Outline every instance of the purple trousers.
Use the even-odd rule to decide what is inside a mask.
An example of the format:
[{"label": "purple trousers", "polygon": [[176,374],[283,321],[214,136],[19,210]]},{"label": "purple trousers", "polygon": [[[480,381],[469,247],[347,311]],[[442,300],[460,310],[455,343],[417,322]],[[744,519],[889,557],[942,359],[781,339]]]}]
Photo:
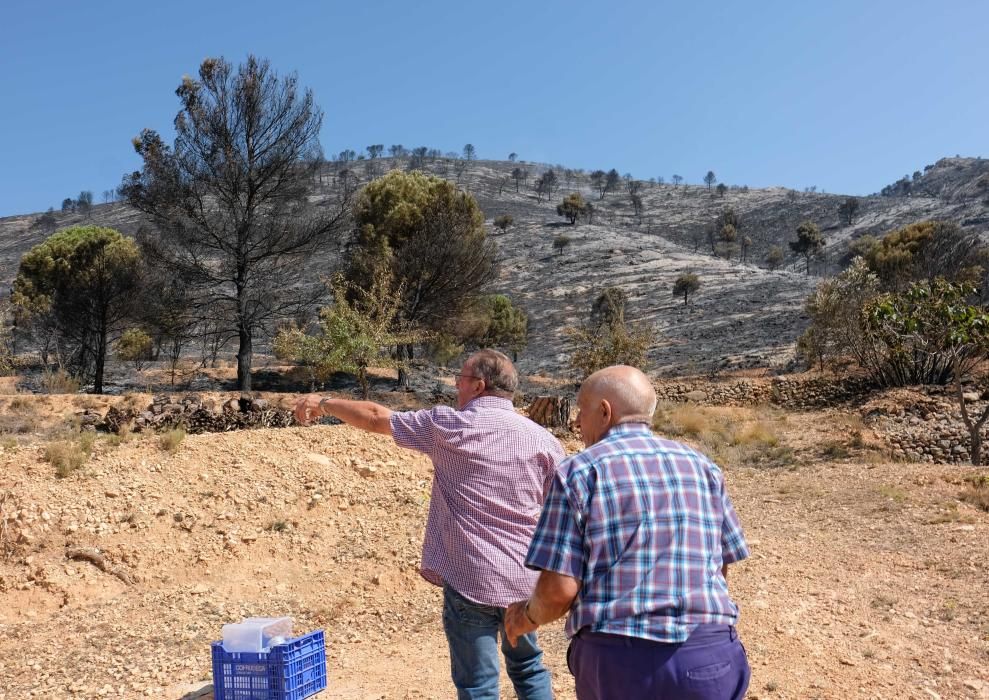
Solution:
[{"label": "purple trousers", "polygon": [[678,644],[663,643],[645,639],[582,631],[572,639],[567,656],[568,665],[576,681],[577,700],[743,700],[751,674],[744,649],[733,626],[706,624],[697,627],[685,642]]}]

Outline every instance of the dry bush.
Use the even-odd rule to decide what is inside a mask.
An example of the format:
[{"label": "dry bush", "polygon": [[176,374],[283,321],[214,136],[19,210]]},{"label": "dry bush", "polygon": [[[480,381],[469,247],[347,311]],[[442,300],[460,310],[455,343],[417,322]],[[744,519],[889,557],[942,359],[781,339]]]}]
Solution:
[{"label": "dry bush", "polygon": [[131,429],[130,424],[124,423],[119,426],[117,432],[108,434],[105,439],[105,443],[111,447],[118,447],[122,444],[131,441],[136,435]]},{"label": "dry bush", "polygon": [[826,459],[833,459],[831,460],[845,459],[851,456],[851,452],[847,446],[841,441],[830,441],[822,444],[821,455]]},{"label": "dry bush", "polygon": [[31,402],[25,397],[21,396],[17,396],[8,402],[8,410],[14,412],[19,412],[31,407]]},{"label": "dry bush", "polygon": [[159,444],[162,449],[172,454],[175,454],[186,436],[186,431],[182,428],[176,428],[162,433],[159,439]]},{"label": "dry bush", "polygon": [[36,432],[40,427],[41,423],[40,418],[33,413],[25,415],[16,415],[8,413],[0,413],[0,434],[28,434]]},{"label": "dry bush", "polygon": [[985,511],[989,512],[989,475],[980,474],[970,476],[966,478],[966,488],[960,495],[961,500],[965,501]]},{"label": "dry bush", "polygon": [[88,453],[83,448],[77,440],[58,440],[51,443],[45,448],[44,459],[54,466],[58,477],[65,478],[84,465],[88,457]]},{"label": "dry bush", "polygon": [[78,392],[81,385],[79,380],[72,376],[62,369],[59,369],[53,372],[49,371],[45,371],[40,382],[40,386],[45,393],[52,394],[72,394]]}]

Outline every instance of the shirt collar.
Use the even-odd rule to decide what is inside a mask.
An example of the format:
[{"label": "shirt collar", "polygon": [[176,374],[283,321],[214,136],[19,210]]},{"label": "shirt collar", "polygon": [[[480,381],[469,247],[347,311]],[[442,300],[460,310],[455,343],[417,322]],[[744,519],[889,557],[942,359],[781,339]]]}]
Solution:
[{"label": "shirt collar", "polygon": [[618,437],[624,435],[634,435],[638,434],[653,435],[652,431],[648,423],[644,422],[630,422],[626,423],[621,423],[610,428],[602,438],[607,438]]},{"label": "shirt collar", "polygon": [[491,408],[514,411],[514,405],[510,399],[489,395],[483,395],[475,398],[468,402],[463,408],[464,411],[479,408]]}]

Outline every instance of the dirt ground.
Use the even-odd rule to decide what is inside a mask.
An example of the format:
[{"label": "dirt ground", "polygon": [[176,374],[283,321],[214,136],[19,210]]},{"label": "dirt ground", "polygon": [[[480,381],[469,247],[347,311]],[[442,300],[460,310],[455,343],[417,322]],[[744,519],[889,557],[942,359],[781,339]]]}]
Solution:
[{"label": "dirt ground", "polygon": [[[210,646],[223,624],[249,616],[292,615],[298,632],[321,628],[327,633],[329,686],[319,698],[360,699],[452,698],[453,694],[439,613],[441,596],[416,573],[431,479],[430,462],[381,438],[342,425],[187,436],[173,453],[165,450],[157,436],[137,436],[122,443],[101,435],[84,467],[57,479],[39,430],[52,419],[32,418],[32,427],[4,439],[0,480],[0,700],[31,698],[210,698]],[[778,427],[794,457],[787,467],[725,466],[728,484],[751,546],[752,558],[731,568],[730,587],[741,609],[740,631],[754,669],[749,698],[989,698],[989,514],[959,499],[971,467],[892,463],[865,447],[823,456],[820,447],[846,437],[847,417],[836,411],[788,414]],[[558,698],[573,698],[573,683],[563,660],[567,642],[559,622],[541,632]],[[63,415],[73,407],[27,396],[13,409],[5,396],[0,411],[5,416]],[[106,556],[108,572],[65,555],[70,547],[96,547]],[[506,680],[503,697],[514,697]]]}]

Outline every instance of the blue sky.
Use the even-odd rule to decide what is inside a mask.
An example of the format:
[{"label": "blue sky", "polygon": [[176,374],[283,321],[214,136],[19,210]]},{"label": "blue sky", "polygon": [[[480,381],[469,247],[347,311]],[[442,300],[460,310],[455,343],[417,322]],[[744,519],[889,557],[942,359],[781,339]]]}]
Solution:
[{"label": "blue sky", "polygon": [[237,64],[250,53],[269,58],[280,73],[296,71],[325,113],[322,142],[327,153],[379,143],[457,150],[470,141],[481,158],[504,158],[514,150],[524,159],[587,168],[616,168],[642,178],[679,174],[696,184],[710,168],[727,184],[824,188],[830,192],[867,194],[946,155],[989,156],[989,44],[983,34],[989,23],[989,3],[944,1],[712,2],[613,0],[606,2],[335,1],[319,2],[38,2],[5,0],[0,11],[0,216],[44,210],[87,188],[100,197],[140,164],[129,141],[147,126],[169,138],[178,101],[173,92],[184,74],[194,74],[205,56],[223,56]]}]

